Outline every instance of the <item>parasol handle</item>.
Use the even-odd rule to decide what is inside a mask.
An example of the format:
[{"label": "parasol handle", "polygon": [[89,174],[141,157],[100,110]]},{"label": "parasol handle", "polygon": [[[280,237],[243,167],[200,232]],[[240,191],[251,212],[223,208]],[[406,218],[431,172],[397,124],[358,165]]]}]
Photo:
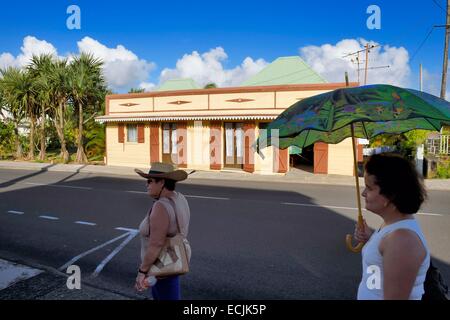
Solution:
[{"label": "parasol handle", "polygon": [[[361,206],[359,182],[358,171],[358,166],[357,161],[354,130],[354,125],[352,122],[351,125],[352,143],[354,166],[354,173],[356,185],[356,193],[358,208],[358,228],[363,228],[364,226],[362,213]],[[347,248],[351,251],[355,253],[359,253],[364,245],[363,241],[359,243],[355,246],[353,246],[352,241],[352,235],[347,234],[346,238],[346,242]]]}]

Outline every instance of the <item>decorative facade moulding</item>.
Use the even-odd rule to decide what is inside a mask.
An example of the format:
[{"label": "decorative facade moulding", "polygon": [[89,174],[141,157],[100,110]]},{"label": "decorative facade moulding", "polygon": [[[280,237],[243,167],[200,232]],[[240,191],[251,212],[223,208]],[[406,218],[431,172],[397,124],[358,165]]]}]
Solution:
[{"label": "decorative facade moulding", "polygon": [[240,103],[252,101],[256,101],[253,99],[238,98],[236,99],[226,100],[226,102],[233,102]]},{"label": "decorative facade moulding", "polygon": [[168,102],[168,104],[172,104],[179,105],[184,104],[191,103],[191,101],[185,101],[180,100],[176,101]]},{"label": "decorative facade moulding", "polygon": [[120,104],[120,106],[124,106],[129,107],[139,105],[138,103],[122,103],[124,104]]},{"label": "decorative facade moulding", "polygon": [[269,116],[251,115],[246,116],[207,116],[177,117],[98,117],[94,120],[99,123],[104,123],[127,122],[145,122],[168,121],[199,121],[203,120],[207,121],[211,121],[215,120],[217,121],[244,120],[273,120],[277,118],[277,115]]}]

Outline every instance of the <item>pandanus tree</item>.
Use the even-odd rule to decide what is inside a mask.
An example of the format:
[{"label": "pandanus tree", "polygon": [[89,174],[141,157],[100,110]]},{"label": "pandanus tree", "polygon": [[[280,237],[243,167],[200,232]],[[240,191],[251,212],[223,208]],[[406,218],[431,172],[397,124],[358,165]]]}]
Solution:
[{"label": "pandanus tree", "polygon": [[69,66],[70,74],[68,84],[70,91],[69,95],[70,99],[78,113],[78,125],[77,146],[76,163],[86,163],[87,159],[83,143],[83,127],[85,122],[84,117],[84,112],[88,110],[93,111],[101,107],[101,102],[104,98],[105,87],[105,83],[102,72],[102,68],[103,62],[90,54],[82,53],[79,57],[75,57]]},{"label": "pandanus tree", "polygon": [[40,147],[39,158],[41,161],[45,159],[46,151],[46,135],[45,128],[47,117],[52,101],[50,80],[51,68],[53,61],[53,56],[49,54],[43,54],[38,56],[33,56],[30,63],[27,67],[28,72],[33,82],[34,91],[36,92],[36,99],[38,104],[40,123],[40,130],[39,135]]},{"label": "pandanus tree", "polygon": [[70,75],[67,60],[56,60],[50,65],[49,84],[49,89],[52,98],[52,102],[50,110],[50,114],[56,129],[57,135],[60,142],[61,148],[60,156],[64,163],[69,163],[69,153],[67,149],[67,145],[64,132],[65,128],[65,117],[67,104],[69,96],[69,77]]}]

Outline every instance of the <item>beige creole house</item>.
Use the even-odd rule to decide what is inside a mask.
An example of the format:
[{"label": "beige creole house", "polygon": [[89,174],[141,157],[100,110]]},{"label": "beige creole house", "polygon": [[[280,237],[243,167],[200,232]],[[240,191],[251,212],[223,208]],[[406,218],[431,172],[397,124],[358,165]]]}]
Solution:
[{"label": "beige creole house", "polygon": [[[286,57],[278,59],[239,87],[201,89],[190,79],[171,80],[162,85],[158,91],[142,93],[110,95],[106,97],[106,115],[95,118],[97,122],[106,123],[106,161],[108,165],[141,167],[148,167],[151,162],[158,161],[173,163],[179,167],[201,170],[218,170],[231,169],[264,174],[285,174],[289,169],[289,149],[281,150],[271,147],[263,149],[264,158],[260,157],[251,147],[262,130],[284,110],[301,99],[346,86],[344,83],[328,83],[316,73],[298,57]],[[321,142],[314,146],[314,173],[353,174],[351,140],[348,139],[337,145],[327,145]],[[357,82],[349,84],[356,87]]]}]

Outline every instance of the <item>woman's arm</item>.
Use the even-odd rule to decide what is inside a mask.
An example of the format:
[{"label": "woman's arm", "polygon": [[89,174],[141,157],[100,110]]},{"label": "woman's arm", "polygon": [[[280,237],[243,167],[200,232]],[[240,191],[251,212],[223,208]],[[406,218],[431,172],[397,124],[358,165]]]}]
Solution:
[{"label": "woman's arm", "polygon": [[420,267],[426,256],[426,251],[419,237],[412,231],[404,229],[399,229],[386,236],[381,242],[379,248],[383,258],[383,274],[384,300],[408,300]]},{"label": "woman's arm", "polygon": [[169,228],[169,217],[166,209],[162,204],[157,202],[154,206],[151,213],[150,218],[150,230],[149,245],[147,251],[141,264],[140,269],[144,271],[148,271],[158,257],[163,246],[164,246]]}]

